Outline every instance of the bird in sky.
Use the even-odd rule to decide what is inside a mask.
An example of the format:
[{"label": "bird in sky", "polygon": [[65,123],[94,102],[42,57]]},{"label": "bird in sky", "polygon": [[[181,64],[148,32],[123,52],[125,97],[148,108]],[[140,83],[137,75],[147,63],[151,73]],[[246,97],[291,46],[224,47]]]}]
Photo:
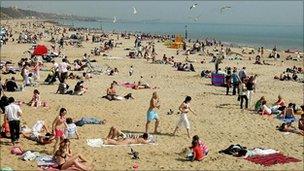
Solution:
[{"label": "bird in sky", "polygon": [[223,13],[225,11],[223,10],[230,9],[231,9],[231,6],[224,6],[220,8],[220,12]]},{"label": "bird in sky", "polygon": [[138,13],[136,8],[134,6],[133,8],[133,14],[136,15]]},{"label": "bird in sky", "polygon": [[196,3],[194,4],[191,6],[190,5],[190,10],[191,10],[199,5]]}]

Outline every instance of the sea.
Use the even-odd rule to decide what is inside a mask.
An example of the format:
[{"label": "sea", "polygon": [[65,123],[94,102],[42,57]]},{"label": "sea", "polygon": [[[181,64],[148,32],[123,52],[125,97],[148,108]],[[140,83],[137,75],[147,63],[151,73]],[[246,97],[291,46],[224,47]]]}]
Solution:
[{"label": "sea", "polygon": [[148,22],[118,22],[114,23],[110,21],[105,21],[99,22],[93,21],[64,20],[57,20],[58,23],[65,25],[70,25],[78,28],[101,29],[105,31],[112,31],[140,33],[161,34],[177,34],[184,36],[186,31],[189,39],[197,40],[195,39],[214,38],[220,41],[254,48],[261,47],[272,49],[275,45],[279,50],[294,49],[298,49],[303,52],[303,25],[256,25],[234,24],[224,24],[202,23],[178,23]]}]

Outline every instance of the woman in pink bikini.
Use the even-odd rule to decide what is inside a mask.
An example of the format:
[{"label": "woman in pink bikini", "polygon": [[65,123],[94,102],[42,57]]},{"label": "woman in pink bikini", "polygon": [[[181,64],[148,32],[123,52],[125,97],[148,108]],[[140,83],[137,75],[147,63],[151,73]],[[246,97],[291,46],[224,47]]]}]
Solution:
[{"label": "woman in pink bikini", "polygon": [[59,141],[64,139],[64,131],[67,126],[66,121],[65,114],[66,116],[67,110],[65,108],[61,108],[59,114],[53,122],[52,125],[52,130],[53,134],[55,137],[56,142],[54,146],[53,153],[55,153],[57,151],[59,143],[61,142]]}]

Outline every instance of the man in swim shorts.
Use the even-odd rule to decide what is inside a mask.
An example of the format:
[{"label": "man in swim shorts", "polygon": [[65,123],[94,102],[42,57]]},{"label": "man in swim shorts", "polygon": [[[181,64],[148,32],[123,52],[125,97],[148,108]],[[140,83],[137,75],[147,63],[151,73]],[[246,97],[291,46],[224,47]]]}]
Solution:
[{"label": "man in swim shorts", "polygon": [[155,110],[156,108],[158,109],[160,108],[158,94],[157,96],[157,92],[153,92],[152,98],[151,98],[150,102],[150,106],[147,112],[147,117],[146,128],[145,132],[148,133],[148,128],[151,121],[155,120],[156,122],[155,121],[155,126],[154,133],[158,133],[157,130],[159,123],[159,119],[158,115]]}]

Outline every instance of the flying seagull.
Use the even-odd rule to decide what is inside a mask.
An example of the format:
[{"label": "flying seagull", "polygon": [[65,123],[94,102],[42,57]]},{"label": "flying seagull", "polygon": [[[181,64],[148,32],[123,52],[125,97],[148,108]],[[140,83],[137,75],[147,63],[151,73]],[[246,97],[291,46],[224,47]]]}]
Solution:
[{"label": "flying seagull", "polygon": [[135,7],[133,7],[133,14],[136,15],[138,13]]},{"label": "flying seagull", "polygon": [[220,12],[223,13],[223,11],[227,9],[231,9],[231,6],[224,6],[220,8]]},{"label": "flying seagull", "polygon": [[116,23],[117,19],[116,16],[114,16],[113,21],[113,23]]},{"label": "flying seagull", "polygon": [[194,8],[199,5],[196,3],[194,4],[190,7],[190,9],[191,11],[193,7]]}]

